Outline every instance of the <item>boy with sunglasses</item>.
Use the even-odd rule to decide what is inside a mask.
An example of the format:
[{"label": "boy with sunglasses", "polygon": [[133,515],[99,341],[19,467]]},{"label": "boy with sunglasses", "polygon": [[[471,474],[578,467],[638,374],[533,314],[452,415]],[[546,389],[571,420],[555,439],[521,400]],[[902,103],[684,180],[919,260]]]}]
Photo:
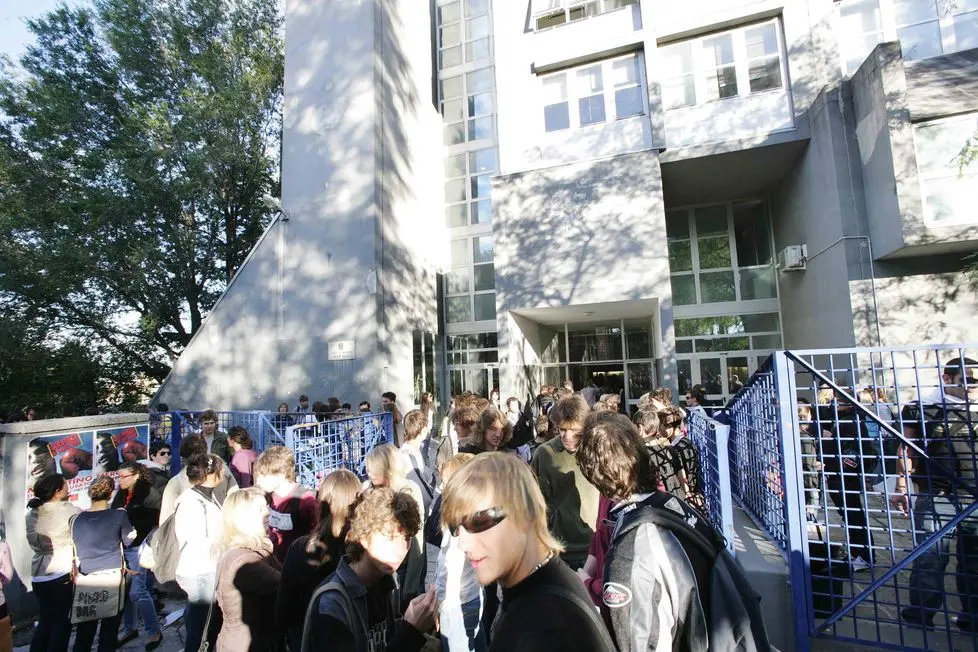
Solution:
[{"label": "boy with sunglasses", "polygon": [[387,486],[366,490],[354,505],[346,541],[346,555],[342,557],[336,570],[314,592],[307,610],[300,651],[325,650],[332,652],[418,652],[426,643],[424,633],[433,629],[437,603],[433,587],[428,592],[413,599],[401,616],[400,596],[394,576],[407,554],[410,541],[421,527],[421,517],[416,501],[407,493],[394,491]]},{"label": "boy with sunglasses", "polygon": [[481,454],[453,474],[443,493],[442,522],[458,541],[482,586],[498,581],[503,590],[503,612],[493,632],[489,652],[516,650],[527,652],[558,650],[562,652],[613,652],[614,646],[578,577],[560,558],[563,547],[548,531],[544,498],[531,472],[518,456],[495,452]]}]

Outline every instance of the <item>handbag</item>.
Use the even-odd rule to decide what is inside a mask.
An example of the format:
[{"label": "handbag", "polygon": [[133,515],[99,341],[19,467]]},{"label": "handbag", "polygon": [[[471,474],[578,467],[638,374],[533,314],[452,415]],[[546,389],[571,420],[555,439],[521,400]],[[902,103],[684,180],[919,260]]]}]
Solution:
[{"label": "handbag", "polygon": [[120,556],[122,563],[120,567],[86,574],[80,572],[80,563],[74,543],[73,531],[74,520],[71,527],[73,554],[73,567],[72,571],[73,593],[70,619],[72,624],[95,621],[116,616],[122,611],[124,605],[125,587],[125,564],[122,543],[120,542]]}]

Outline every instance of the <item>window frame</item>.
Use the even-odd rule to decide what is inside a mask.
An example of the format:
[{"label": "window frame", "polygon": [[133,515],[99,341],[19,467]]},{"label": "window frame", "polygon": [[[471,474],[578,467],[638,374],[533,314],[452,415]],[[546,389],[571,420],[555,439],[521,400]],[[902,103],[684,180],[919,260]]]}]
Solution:
[{"label": "window frame", "polygon": [[[691,68],[687,71],[677,72],[663,68],[661,79],[663,89],[672,87],[684,89],[683,104],[674,104],[664,90],[662,99],[665,110],[670,111],[741,98],[747,98],[767,93],[786,93],[790,91],[785,43],[780,16],[748,23],[729,29],[712,32],[691,38],[664,43],[658,47],[660,51],[659,60],[665,64],[667,51],[684,47],[689,49]],[[750,63],[760,59],[771,59],[777,56],[780,75],[780,86],[755,91],[750,90]],[[765,27],[773,24],[777,45],[777,53],[752,58],[747,55],[746,34],[748,30]],[[719,70],[733,67],[735,72],[736,94],[726,97],[711,97],[709,75],[716,75]],[[733,63],[718,64],[705,54],[703,46],[707,40],[730,36],[733,55]],[[685,82],[691,75],[694,80],[693,102],[685,102]],[[683,82],[678,87],[674,82]]]},{"label": "window frame", "polygon": [[[476,297],[492,295],[495,304],[494,253],[490,256],[490,260],[476,262],[475,248],[477,240],[486,239],[491,240],[494,252],[494,237],[491,232],[466,235],[452,239],[450,247],[459,242],[465,242],[466,259],[461,265],[452,259],[444,277],[445,317],[446,324],[457,324],[490,321],[490,318],[484,319],[476,319]],[[460,320],[452,320],[449,316],[448,305],[453,298],[457,300],[465,296],[468,300],[468,319]],[[492,267],[493,271],[493,282],[492,287],[488,289],[476,290],[476,268],[485,268]],[[468,282],[466,291],[452,291],[450,286],[452,273],[465,272]],[[496,312],[494,307],[491,319],[496,319]]]},{"label": "window frame", "polygon": [[[877,33],[878,37],[874,46],[882,42],[900,41],[904,60],[910,62],[955,53],[967,48],[960,47],[957,43],[957,36],[955,30],[955,19],[964,16],[972,16],[972,19],[978,21],[978,7],[959,9],[949,4],[949,0],[934,0],[935,16],[931,19],[905,23],[898,23],[894,0],[876,0],[880,22],[879,29],[863,32],[863,36]],[[926,24],[937,21],[939,38],[937,42],[939,52],[926,56],[909,56],[900,39],[900,31]],[[853,52],[840,42],[840,67],[844,76],[851,76],[867,57],[869,52],[846,57]],[[843,8],[867,0],[842,0],[837,3],[835,18],[837,22],[836,34],[843,35],[842,30],[837,28],[842,19]],[[856,61],[854,69],[849,69],[849,61]]]},{"label": "window frame", "polygon": [[[648,87],[643,56],[640,51],[634,51],[626,54],[587,63],[542,75],[538,77],[539,114],[543,133],[550,134],[580,130],[629,119],[649,115]],[[637,78],[637,87],[641,89],[642,113],[634,113],[619,117],[617,109],[617,91],[635,88],[635,84],[619,87],[614,84],[614,63],[630,60],[635,67]],[[604,120],[581,123],[581,99],[598,97],[597,93],[584,94],[580,92],[579,74],[593,67],[599,67],[601,78],[601,96],[603,100]],[[557,129],[547,130],[546,108],[567,104],[568,126]],[[545,104],[548,96],[545,85],[561,78],[566,92],[566,98],[564,102]]]},{"label": "window frame", "polygon": [[[967,178],[973,179],[970,188],[978,187],[978,164],[974,163],[968,166],[967,171],[963,172],[959,169],[942,168],[937,171],[925,170],[920,164],[921,159],[918,135],[918,130],[922,128],[939,126],[956,122],[970,122],[973,126],[971,139],[975,140],[978,133],[978,111],[915,123],[913,129],[915,158],[917,165],[922,213],[925,225],[932,227],[972,225],[978,224],[978,218],[962,218],[943,220],[934,219],[929,204],[926,200],[928,196],[928,185],[950,179],[956,179],[960,183],[966,183]],[[962,143],[962,150],[966,144]]]},{"label": "window frame", "polygon": [[[639,3],[639,0],[532,0],[531,13],[531,29],[535,32],[541,32],[556,28],[586,19],[614,12]],[[541,21],[550,21],[550,23],[541,26]]]},{"label": "window frame", "polygon": [[[674,277],[693,277],[695,302],[678,304],[674,295],[673,304],[677,309],[719,305],[747,301],[779,301],[779,289],[776,273],[774,277],[774,296],[757,299],[743,299],[742,285],[742,271],[775,269],[776,263],[770,207],[766,201],[759,199],[745,199],[725,202],[688,206],[666,210],[671,214],[686,214],[687,236],[680,238],[667,238],[667,248],[670,242],[688,240],[690,249],[691,270],[673,271],[670,266],[670,285]],[[768,218],[768,227],[767,232],[771,263],[764,265],[739,265],[734,219],[734,205],[763,204]],[[696,210],[713,208],[723,206],[727,226],[726,233],[730,254],[730,264],[727,266],[706,268],[701,265],[699,245],[700,236],[696,223]],[[726,300],[704,302],[701,278],[703,273],[724,273],[733,272],[734,297]],[[722,236],[714,234],[704,234],[703,238],[717,238]]]}]

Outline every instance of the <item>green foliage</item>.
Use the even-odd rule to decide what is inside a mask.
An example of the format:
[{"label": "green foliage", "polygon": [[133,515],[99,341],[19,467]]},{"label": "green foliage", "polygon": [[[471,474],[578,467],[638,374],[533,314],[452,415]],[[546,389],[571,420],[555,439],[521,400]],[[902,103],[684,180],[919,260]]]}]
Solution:
[{"label": "green foliage", "polygon": [[[138,377],[161,381],[272,217],[260,200],[265,193],[277,194],[283,67],[280,17],[274,0],[96,0],[94,7],[60,8],[29,24],[38,41],[21,60],[19,69],[0,63],[0,300],[18,306],[43,325],[44,334],[27,343],[53,355],[74,341],[118,383]],[[52,336],[65,344],[51,349]]]}]

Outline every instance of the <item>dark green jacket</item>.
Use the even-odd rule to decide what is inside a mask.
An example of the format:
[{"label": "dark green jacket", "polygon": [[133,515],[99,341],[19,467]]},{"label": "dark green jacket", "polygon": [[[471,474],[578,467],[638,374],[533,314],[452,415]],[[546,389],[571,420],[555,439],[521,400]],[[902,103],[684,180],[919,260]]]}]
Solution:
[{"label": "dark green jacket", "polygon": [[565,545],[566,550],[563,557],[568,560],[585,560],[597,520],[599,494],[596,488],[586,480],[581,471],[575,456],[564,447],[559,436],[536,448],[532,460],[531,467],[538,480],[548,511],[548,525],[552,534]]}]

